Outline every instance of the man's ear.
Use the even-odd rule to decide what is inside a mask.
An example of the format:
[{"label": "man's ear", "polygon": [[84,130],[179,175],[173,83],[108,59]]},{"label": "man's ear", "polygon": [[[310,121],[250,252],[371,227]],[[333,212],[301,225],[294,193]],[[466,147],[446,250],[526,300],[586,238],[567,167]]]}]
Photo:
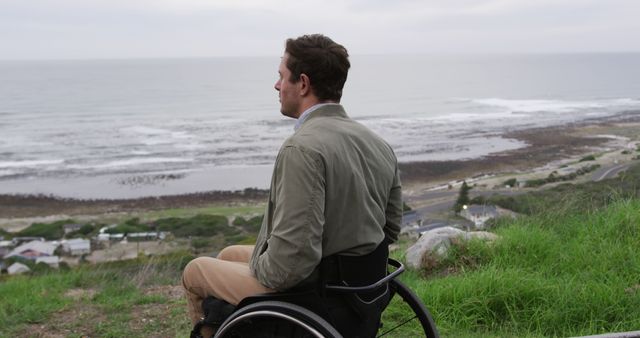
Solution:
[{"label": "man's ear", "polygon": [[302,96],[306,96],[311,93],[311,86],[310,79],[306,74],[302,73],[300,76],[300,86],[301,84],[300,95]]}]

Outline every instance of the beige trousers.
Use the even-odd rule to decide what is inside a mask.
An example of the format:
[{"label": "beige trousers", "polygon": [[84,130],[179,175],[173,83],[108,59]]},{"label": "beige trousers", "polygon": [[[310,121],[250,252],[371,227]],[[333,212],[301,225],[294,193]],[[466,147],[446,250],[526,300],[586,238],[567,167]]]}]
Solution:
[{"label": "beige trousers", "polygon": [[248,263],[253,251],[254,245],[235,245],[224,248],[216,258],[208,257],[199,257],[188,263],[183,272],[182,281],[187,295],[189,315],[193,324],[197,323],[203,316],[201,305],[203,299],[209,296],[224,300],[231,304],[236,305],[244,298],[253,295],[275,291],[262,285],[251,272]]}]

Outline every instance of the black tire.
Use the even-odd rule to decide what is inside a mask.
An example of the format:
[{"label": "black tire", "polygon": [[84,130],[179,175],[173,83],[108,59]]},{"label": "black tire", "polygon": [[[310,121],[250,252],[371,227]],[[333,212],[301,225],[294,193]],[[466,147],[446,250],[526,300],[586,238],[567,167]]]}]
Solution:
[{"label": "black tire", "polygon": [[426,338],[440,338],[436,328],[435,323],[429,311],[418,297],[409,288],[399,281],[394,279],[389,282],[389,286],[395,294],[394,297],[400,297],[412,310],[415,314],[421,325]]},{"label": "black tire", "polygon": [[257,338],[286,337],[341,338],[343,337],[324,319],[310,311],[294,304],[276,301],[262,301],[245,306],[233,313],[220,327],[214,336],[216,338],[245,337]]}]

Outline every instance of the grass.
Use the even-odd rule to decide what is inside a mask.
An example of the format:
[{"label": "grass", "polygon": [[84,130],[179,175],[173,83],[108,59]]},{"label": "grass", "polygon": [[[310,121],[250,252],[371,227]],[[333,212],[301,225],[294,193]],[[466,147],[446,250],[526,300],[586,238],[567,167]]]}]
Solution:
[{"label": "grass", "polygon": [[[443,277],[423,271],[415,271],[405,274],[404,281],[415,290],[431,310],[443,336],[528,337],[564,337],[637,330],[640,326],[640,254],[636,251],[640,244],[640,200],[619,200],[602,210],[586,213],[575,213],[532,216],[500,224],[495,232],[502,238],[490,246],[472,242],[464,251],[465,260],[482,263],[456,269],[454,274]],[[462,250],[454,250],[453,256]],[[461,257],[455,260],[459,265]]]},{"label": "grass", "polygon": [[[425,303],[433,315],[443,337],[565,337],[637,330],[640,326],[640,222],[640,201],[637,192],[638,172],[637,167],[620,179],[609,181],[608,187],[600,182],[583,186],[564,186],[536,196],[535,208],[530,208],[530,215],[496,222],[493,231],[501,238],[491,244],[476,242],[458,242],[444,260],[430,270],[408,270],[400,277]],[[112,337],[133,336],[186,337],[190,329],[183,297],[165,291],[179,288],[180,272],[191,257],[184,253],[165,257],[142,258],[132,261],[81,267],[66,271],[46,271],[30,276],[4,277],[0,284],[0,337],[37,336],[45,332],[69,337],[88,336]],[[388,329],[411,313],[402,302],[393,302],[385,313],[384,325]],[[421,337],[416,323],[398,329],[385,337]],[[392,255],[400,260],[409,243],[404,241]]]},{"label": "grass", "polygon": [[167,337],[186,336],[190,330],[190,324],[186,315],[186,302],[180,292],[176,294],[166,293],[177,288],[182,269],[192,257],[184,252],[168,256],[152,258],[142,258],[138,260],[82,267],[67,271],[51,271],[42,275],[28,276],[19,276],[8,278],[0,283],[0,337],[38,337],[45,333],[71,337],[86,336],[113,337],[134,336],[162,336]]}]

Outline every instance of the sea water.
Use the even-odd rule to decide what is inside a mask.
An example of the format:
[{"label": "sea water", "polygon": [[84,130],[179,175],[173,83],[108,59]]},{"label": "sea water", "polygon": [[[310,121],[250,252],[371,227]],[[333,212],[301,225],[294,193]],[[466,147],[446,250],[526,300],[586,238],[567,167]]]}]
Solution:
[{"label": "sea water", "polygon": [[[292,133],[295,121],[280,115],[277,91],[273,89],[280,57],[249,58],[25,61],[0,61],[0,193],[45,194],[83,198],[125,198],[216,190],[235,190],[249,187],[266,188],[279,146]],[[640,54],[568,54],[562,55],[418,55],[354,56],[342,102],[350,116],[374,130],[389,142],[402,162],[469,159],[526,146],[521,141],[504,138],[505,131],[557,125],[640,110]]]}]

